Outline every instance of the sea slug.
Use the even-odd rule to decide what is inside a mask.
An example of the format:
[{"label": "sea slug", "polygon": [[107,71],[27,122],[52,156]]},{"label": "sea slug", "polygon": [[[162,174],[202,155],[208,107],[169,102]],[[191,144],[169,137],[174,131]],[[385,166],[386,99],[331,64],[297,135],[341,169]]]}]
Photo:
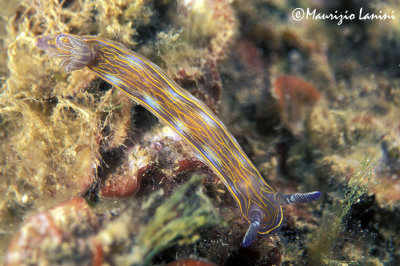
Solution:
[{"label": "sea slug", "polygon": [[223,182],[236,201],[243,216],[250,225],[242,243],[244,247],[249,246],[258,234],[266,235],[276,230],[281,226],[283,218],[282,205],[307,202],[315,200],[322,194],[318,191],[307,193],[298,193],[290,195],[277,192],[269,186],[243,151],[236,140],[229,132],[227,128],[207,106],[173,81],[157,66],[141,55],[123,47],[121,44],[95,36],[78,36],[63,33],[59,34],[42,36],[37,39],[37,47],[62,60],[60,66],[64,71],[69,72],[86,67],[114,86],[124,92],[135,101],[145,107],[161,121],[169,126],[186,141]]}]

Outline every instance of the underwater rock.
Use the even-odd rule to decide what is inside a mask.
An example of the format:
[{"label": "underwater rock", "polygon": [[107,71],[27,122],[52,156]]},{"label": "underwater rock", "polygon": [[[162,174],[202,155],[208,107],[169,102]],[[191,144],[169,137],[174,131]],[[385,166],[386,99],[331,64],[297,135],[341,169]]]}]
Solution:
[{"label": "underwater rock", "polygon": [[6,265],[51,265],[68,263],[78,265],[89,264],[96,261],[100,254],[97,249],[95,243],[91,241],[90,236],[95,233],[98,227],[98,223],[96,215],[92,212],[88,204],[81,198],[74,198],[50,209],[35,215],[28,219],[22,226],[10,243],[8,249],[6,257]]},{"label": "underwater rock", "polygon": [[[206,174],[211,177],[214,177],[213,172],[209,169],[183,140],[180,136],[175,133],[167,126],[160,126],[148,132],[140,139],[131,146],[126,149],[125,154],[121,160],[120,164],[116,169],[106,176],[100,190],[100,195],[104,197],[124,197],[133,195],[140,191],[140,194],[147,194],[162,187],[168,192],[173,191],[179,176],[186,175],[195,172]],[[159,184],[154,188],[154,183]]]}]

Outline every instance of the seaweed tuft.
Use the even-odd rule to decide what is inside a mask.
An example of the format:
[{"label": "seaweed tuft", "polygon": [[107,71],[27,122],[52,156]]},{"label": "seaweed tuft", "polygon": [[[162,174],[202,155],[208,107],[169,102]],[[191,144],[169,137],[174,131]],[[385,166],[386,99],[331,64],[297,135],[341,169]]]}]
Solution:
[{"label": "seaweed tuft", "polygon": [[[209,227],[218,224],[220,220],[209,198],[198,187],[202,180],[201,176],[195,175],[186,183],[178,189],[158,207],[159,197],[164,192],[155,193],[146,201],[142,205],[141,210],[143,217],[146,217],[146,222],[143,228],[139,230],[132,247],[129,250],[128,254],[116,258],[117,265],[150,265],[153,258],[163,250],[169,247],[176,245],[180,246],[192,244],[196,242],[200,239],[198,232],[199,228]],[[143,215],[145,212],[149,215]]]},{"label": "seaweed tuft", "polygon": [[343,198],[338,201],[332,212],[328,210],[323,213],[323,217],[321,219],[321,227],[314,232],[315,237],[314,241],[310,242],[308,247],[309,251],[309,256],[308,258],[311,263],[330,265],[337,265],[336,260],[333,259],[334,255],[333,249],[336,241],[339,237],[339,234],[345,230],[345,220],[354,204],[358,203],[364,195],[367,195],[369,190],[374,183],[372,170],[373,171],[375,164],[371,156],[366,156],[361,162],[358,170],[351,177],[343,193]]}]

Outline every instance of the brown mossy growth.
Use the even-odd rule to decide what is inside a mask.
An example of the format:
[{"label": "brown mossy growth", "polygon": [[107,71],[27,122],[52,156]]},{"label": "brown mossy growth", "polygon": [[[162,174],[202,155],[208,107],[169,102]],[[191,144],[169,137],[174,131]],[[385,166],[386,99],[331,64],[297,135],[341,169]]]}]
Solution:
[{"label": "brown mossy growth", "polygon": [[99,103],[98,108],[101,113],[102,132],[101,147],[103,151],[109,150],[123,146],[127,138],[131,128],[131,110],[134,102],[116,89],[114,89],[106,92]]},{"label": "brown mossy growth", "polygon": [[343,124],[345,114],[339,111],[331,110],[326,108],[326,101],[322,101],[314,107],[311,111],[310,115],[306,123],[306,132],[308,136],[308,146],[316,152],[330,153],[332,149],[343,148],[343,135],[340,133],[345,131],[345,128]]},{"label": "brown mossy growth", "polygon": [[[83,77],[77,78],[72,75],[68,77],[59,71],[54,63],[43,59],[40,52],[35,48],[34,34],[43,32],[47,33],[65,28],[67,24],[72,27],[75,22],[83,24],[90,19],[88,10],[92,4],[74,2],[69,8],[63,8],[61,4],[56,1],[22,1],[17,8],[16,15],[11,18],[7,27],[8,33],[4,41],[8,46],[8,62],[9,76],[1,88],[0,109],[2,117],[1,126],[7,134],[1,142],[8,154],[7,167],[11,169],[8,173],[9,191],[17,187],[16,195],[25,195],[25,201],[21,200],[22,196],[7,199],[12,201],[16,200],[22,206],[28,204],[32,206],[35,199],[39,198],[37,194],[45,193],[50,194],[63,187],[69,187],[74,191],[83,191],[91,181],[93,177],[93,169],[98,163],[98,155],[93,133],[97,131],[97,126],[90,128],[91,121],[90,111],[85,108],[79,108],[73,100],[64,98],[57,98],[58,95],[71,96],[77,94],[93,80],[94,76],[86,72]],[[22,180],[34,188],[27,191],[18,185]],[[79,101],[86,103],[91,100],[86,95],[80,95]],[[79,8],[83,17],[74,14]],[[73,134],[68,136],[72,128]],[[82,138],[78,136],[82,132]]]},{"label": "brown mossy growth", "polygon": [[96,2],[96,7],[99,12],[98,20],[99,26],[99,31],[101,36],[110,39],[116,40],[130,46],[135,44],[132,38],[136,33],[135,27],[148,24],[153,14],[153,10],[149,7],[152,5],[152,1],[148,0],[141,0],[135,1],[127,0],[115,1],[101,0]]},{"label": "brown mossy growth", "polygon": [[364,152],[375,154],[380,153],[380,147],[376,144],[379,144],[385,136],[391,135],[393,124],[382,119],[378,116],[364,112],[331,109],[327,108],[327,101],[320,101],[312,110],[309,118],[306,123],[306,131],[308,138],[308,147],[313,149],[314,154],[322,153],[326,155],[336,153],[349,152],[349,147],[357,146],[357,149],[352,148],[353,156],[345,156],[349,158],[361,159]]},{"label": "brown mossy growth", "polygon": [[7,170],[4,181],[8,186],[0,188],[3,196],[0,200],[0,211],[5,214],[3,221],[12,219],[16,225],[28,209],[35,209],[39,205],[47,206],[51,202],[58,201],[84,192],[95,179],[97,167],[101,164],[100,147],[106,150],[120,146],[124,141],[130,127],[132,102],[124,96],[116,95],[111,90],[105,93],[99,93],[97,88],[86,90],[96,84],[94,74],[87,70],[78,71],[68,74],[61,72],[56,61],[44,56],[35,46],[35,35],[53,33],[60,31],[71,31],[77,34],[90,34],[97,26],[93,16],[94,2],[90,1],[21,1],[14,16],[10,20],[7,28],[8,34],[4,41],[8,46],[8,76],[1,89],[0,106],[2,135],[0,144],[2,149],[8,152],[1,157],[2,170]]},{"label": "brown mossy growth", "polygon": [[[332,155],[327,155],[316,161],[319,167],[316,171],[316,175],[325,183],[328,181],[327,178],[332,178],[334,180],[338,182],[345,180],[348,181],[353,173],[355,168],[357,167],[358,161],[352,160],[336,154]],[[329,173],[329,177],[327,177],[327,173]]]},{"label": "brown mossy growth", "polygon": [[359,169],[356,170],[350,179],[341,199],[337,203],[333,210],[325,210],[323,214],[320,230],[315,231],[315,238],[309,243],[308,248],[309,252],[308,259],[311,264],[316,264],[327,263],[330,259],[335,259],[334,246],[335,242],[340,241],[340,233],[344,233],[344,225],[345,219],[353,205],[358,202],[362,196],[367,194],[373,181],[372,178],[372,173],[374,166],[371,158],[365,158],[360,164]]},{"label": "brown mossy growth", "polygon": [[[13,166],[15,177],[10,180],[12,183],[22,179],[34,186],[39,193],[52,194],[56,191],[67,187],[76,192],[85,190],[94,177],[94,172],[99,162],[98,144],[99,130],[98,116],[94,97],[84,92],[80,92],[94,77],[88,73],[81,79],[69,76],[70,86],[66,86],[66,81],[56,82],[48,77],[47,71],[51,72],[51,67],[45,64],[39,53],[34,47],[34,39],[27,37],[21,37],[9,46],[9,63],[10,75],[2,89],[0,100],[0,111],[2,115],[2,125],[8,134],[4,141],[8,143],[9,152],[14,155],[17,159],[7,162],[9,166]],[[55,95],[54,91],[60,90],[65,85],[67,96],[75,94],[73,98]],[[23,60],[29,54],[30,60]]]},{"label": "brown mossy growth", "polygon": [[43,0],[24,0],[19,3],[15,16],[10,19],[7,29],[8,33],[8,42],[13,41],[16,37],[22,33],[29,34],[35,36],[41,34],[49,34],[57,32],[73,32],[77,34],[88,34],[93,30],[94,10],[94,1],[65,1]]},{"label": "brown mossy growth", "polygon": [[33,35],[48,34],[60,32],[72,33],[82,35],[98,34],[104,37],[120,41],[127,45],[134,45],[132,38],[136,33],[133,23],[137,26],[148,24],[153,13],[151,7],[152,1],[148,0],[130,1],[131,0],[113,1],[102,0],[98,1],[83,1],[79,0],[65,1],[41,0],[23,0],[17,9],[16,15],[10,21],[8,27],[8,42],[10,42],[22,32]]},{"label": "brown mossy growth", "polygon": [[232,43],[237,31],[237,22],[233,10],[230,5],[229,1],[221,0],[206,1],[204,0],[196,0],[192,1],[178,1],[178,16],[173,18],[180,30],[173,30],[169,32],[160,32],[157,37],[158,38],[157,45],[162,55],[160,55],[166,66],[166,70],[171,77],[181,83],[183,87],[192,90],[194,95],[202,100],[214,111],[219,100],[221,88],[221,82],[219,72],[217,68],[218,64],[226,55],[229,51],[229,47]]},{"label": "brown mossy growth", "polygon": [[313,106],[321,97],[321,95],[316,88],[309,83],[297,77],[285,75],[278,77],[275,81],[273,89],[273,94],[278,98],[280,110],[280,115],[283,122],[294,135],[299,136],[303,135],[304,125],[305,121],[308,119]]},{"label": "brown mossy growth", "polygon": [[[235,15],[229,1],[221,0],[214,0],[210,1],[200,0],[195,0],[191,1],[178,1],[178,11],[179,15],[177,19],[177,24],[181,26],[180,38],[198,52],[193,56],[198,60],[194,61],[183,54],[183,59],[201,66],[202,61],[197,61],[205,58],[216,64],[226,56],[226,50],[232,42],[237,30],[237,23]],[[165,60],[167,62],[168,70],[172,70],[171,67],[175,66],[179,68],[179,60]],[[178,53],[177,55],[171,55],[179,57],[179,52],[175,48],[174,52]],[[174,71],[175,73],[180,71]]]},{"label": "brown mossy growth", "polygon": [[7,253],[6,262],[6,266],[19,265],[52,265],[69,263],[70,264],[90,264],[98,255],[93,242],[88,238],[98,230],[98,223],[97,218],[85,201],[81,198],[74,198],[70,200],[50,209],[50,210],[37,214],[28,219],[13,238],[9,245]]},{"label": "brown mossy growth", "polygon": [[3,85],[4,79],[7,75],[8,72],[6,62],[7,64],[7,54],[6,43],[5,39],[7,38],[7,33],[6,29],[8,22],[9,17],[14,13],[14,11],[18,4],[18,1],[1,1],[0,4],[0,87]]},{"label": "brown mossy growth", "polygon": [[377,142],[381,139],[383,130],[378,129],[383,125],[379,125],[379,121],[376,120],[372,115],[364,114],[357,114],[347,119],[346,124],[346,139],[351,143],[355,144],[359,142]]}]

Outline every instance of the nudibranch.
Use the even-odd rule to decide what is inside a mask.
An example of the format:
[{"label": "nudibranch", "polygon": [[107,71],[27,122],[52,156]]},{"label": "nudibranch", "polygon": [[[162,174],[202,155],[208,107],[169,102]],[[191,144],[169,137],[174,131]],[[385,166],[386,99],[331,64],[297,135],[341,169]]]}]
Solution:
[{"label": "nudibranch", "polygon": [[141,55],[134,52],[113,41],[93,36],[78,36],[62,33],[60,34],[42,36],[37,39],[37,47],[44,50],[53,56],[61,59],[60,67],[65,71],[69,72],[86,67],[106,81],[122,91],[135,101],[143,106],[153,114],[162,122],[169,126],[179,135],[183,138],[222,181],[237,203],[244,218],[250,225],[244,237],[242,245],[247,248],[258,235],[266,235],[278,229],[282,224],[283,217],[282,206],[287,204],[308,202],[315,200],[322,194],[318,191],[307,193],[286,194],[277,192],[268,185],[223,123],[218,118],[205,104],[183,89],[156,65]]}]

